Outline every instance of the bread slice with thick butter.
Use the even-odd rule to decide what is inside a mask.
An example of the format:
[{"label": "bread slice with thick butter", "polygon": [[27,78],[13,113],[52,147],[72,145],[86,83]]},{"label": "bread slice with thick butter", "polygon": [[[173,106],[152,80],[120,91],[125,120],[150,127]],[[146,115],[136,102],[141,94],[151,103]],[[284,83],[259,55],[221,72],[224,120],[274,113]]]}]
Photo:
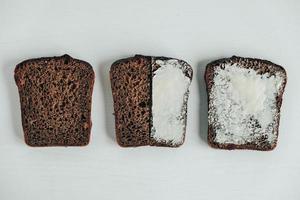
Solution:
[{"label": "bread slice with thick butter", "polygon": [[277,145],[280,114],[280,110],[282,102],[282,98],[287,80],[287,77],[284,68],[271,62],[265,60],[249,58],[245,58],[233,56],[233,57],[218,60],[208,64],[206,70],[205,77],[207,86],[208,100],[208,141],[210,145],[217,148],[232,149],[273,150]]},{"label": "bread slice with thick butter", "polygon": [[115,119],[115,125],[117,140],[120,145],[126,147],[142,146],[146,145],[176,147],[181,145],[184,141],[186,129],[187,113],[187,104],[189,92],[189,88],[192,78],[192,68],[185,62],[181,60],[171,58],[136,55],[136,56],[116,61],[111,67],[110,74],[112,91],[114,103]]}]

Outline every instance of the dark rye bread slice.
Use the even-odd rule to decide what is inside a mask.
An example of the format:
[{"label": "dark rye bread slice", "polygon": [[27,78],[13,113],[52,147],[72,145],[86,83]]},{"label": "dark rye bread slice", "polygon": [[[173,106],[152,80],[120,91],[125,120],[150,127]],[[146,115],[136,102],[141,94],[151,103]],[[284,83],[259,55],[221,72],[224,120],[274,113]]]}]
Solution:
[{"label": "dark rye bread slice", "polygon": [[169,135],[160,134],[156,139],[155,130],[153,127],[153,120],[152,111],[153,103],[152,99],[153,83],[153,79],[157,70],[162,67],[156,63],[158,62],[178,62],[181,71],[191,82],[192,74],[192,69],[186,62],[175,59],[163,57],[155,57],[136,55],[137,56],[119,60],[113,63],[110,70],[110,75],[114,106],[116,137],[119,145],[125,147],[132,147],[149,145],[154,146],[160,146],[175,147],[179,146],[183,143],[185,134],[188,92],[188,87],[182,96],[182,100],[178,99],[179,102],[183,101],[180,116],[177,116],[184,127],[183,126],[182,133],[183,137],[181,141],[175,143],[170,140],[164,140],[163,138],[159,138],[160,136],[164,137]]},{"label": "dark rye bread slice", "polygon": [[136,56],[129,58],[119,60],[113,63],[110,70],[110,75],[112,92],[114,104],[115,126],[117,141],[119,145],[124,147],[149,145],[151,101],[150,93],[151,89],[151,57],[143,56]]},{"label": "dark rye bread slice", "polygon": [[252,58],[245,58],[234,56],[230,58],[226,58],[214,61],[208,64],[206,68],[205,79],[207,87],[208,101],[208,142],[212,147],[231,150],[232,149],[244,149],[266,151],[274,149],[277,145],[280,114],[282,99],[287,79],[286,71],[280,66],[269,61]]},{"label": "dark rye bread slice", "polygon": [[92,66],[87,62],[72,58],[68,55],[64,55],[60,57],[48,57],[26,60],[17,65],[15,69],[15,80],[18,87],[20,99],[22,119],[22,124],[26,143],[31,146],[83,146],[89,143],[91,128],[91,105],[94,80],[94,72]]}]

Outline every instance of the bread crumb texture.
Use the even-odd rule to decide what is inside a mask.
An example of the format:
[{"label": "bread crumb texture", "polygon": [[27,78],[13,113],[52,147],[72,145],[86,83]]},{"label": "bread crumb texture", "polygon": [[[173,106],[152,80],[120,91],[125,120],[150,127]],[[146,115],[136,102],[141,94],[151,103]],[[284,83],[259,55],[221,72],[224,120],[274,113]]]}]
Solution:
[{"label": "bread crumb texture", "polygon": [[91,127],[91,107],[92,93],[94,81],[94,71],[89,63],[75,59],[67,55],[59,57],[53,57],[33,59],[27,60],[17,65],[15,72],[15,78],[19,91],[21,107],[23,129],[26,143],[31,146],[78,146],[87,145],[89,142]]}]

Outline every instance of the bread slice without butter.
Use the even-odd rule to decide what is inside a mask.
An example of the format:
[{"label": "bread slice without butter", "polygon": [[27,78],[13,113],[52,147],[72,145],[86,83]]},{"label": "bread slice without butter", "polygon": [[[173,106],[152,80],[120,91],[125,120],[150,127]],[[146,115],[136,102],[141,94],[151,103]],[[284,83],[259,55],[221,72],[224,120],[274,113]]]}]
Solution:
[{"label": "bread slice without butter", "polygon": [[135,57],[123,59],[117,61],[113,63],[110,69],[110,75],[112,92],[114,104],[115,126],[116,136],[118,144],[123,147],[134,146],[141,146],[149,144],[151,102],[150,90],[151,92],[151,57],[141,56],[135,56]]},{"label": "bread slice without butter", "polygon": [[186,128],[187,110],[187,103],[189,91],[189,87],[192,77],[192,68],[186,62],[177,59],[162,57],[155,57],[136,55],[136,56],[116,61],[111,67],[110,74],[112,91],[114,103],[116,136],[119,145],[126,147],[145,146],[143,145],[176,147],[181,145],[184,141]]},{"label": "bread slice without butter", "polygon": [[280,114],[280,110],[282,102],[282,98],[287,80],[287,77],[284,68],[271,62],[265,60],[249,58],[245,58],[233,56],[234,57],[217,60],[207,65],[206,69],[205,78],[207,86],[208,100],[208,142],[212,147],[226,149],[248,149],[265,151],[274,149],[277,143]]},{"label": "bread slice without butter", "polygon": [[78,146],[87,145],[89,142],[91,127],[91,104],[94,79],[94,71],[90,64],[86,62],[72,58],[68,55],[64,55],[60,57],[49,57],[27,60],[17,65],[15,69],[15,79],[19,92],[21,106],[22,122],[24,133],[26,143],[31,146]]}]

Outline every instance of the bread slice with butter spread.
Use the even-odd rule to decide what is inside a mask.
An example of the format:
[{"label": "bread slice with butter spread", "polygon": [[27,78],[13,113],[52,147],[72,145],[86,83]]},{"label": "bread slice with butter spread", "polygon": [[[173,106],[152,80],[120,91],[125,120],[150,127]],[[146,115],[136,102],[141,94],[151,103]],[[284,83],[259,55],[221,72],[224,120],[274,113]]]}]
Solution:
[{"label": "bread slice with butter spread", "polygon": [[265,151],[274,149],[277,145],[280,114],[280,110],[282,102],[282,98],[287,80],[287,76],[284,68],[271,62],[265,60],[250,58],[234,57],[217,60],[207,65],[206,69],[205,78],[207,86],[208,100],[208,143],[215,148],[230,149],[248,149]]},{"label": "bread slice with butter spread", "polygon": [[119,60],[112,64],[110,71],[110,75],[112,91],[114,103],[115,125],[117,140],[119,144],[124,147],[132,147],[149,145],[154,146],[158,146],[177,147],[183,144],[185,136],[187,119],[187,104],[189,92],[189,88],[192,78],[192,68],[184,61],[172,58],[135,55],[137,56]]}]

